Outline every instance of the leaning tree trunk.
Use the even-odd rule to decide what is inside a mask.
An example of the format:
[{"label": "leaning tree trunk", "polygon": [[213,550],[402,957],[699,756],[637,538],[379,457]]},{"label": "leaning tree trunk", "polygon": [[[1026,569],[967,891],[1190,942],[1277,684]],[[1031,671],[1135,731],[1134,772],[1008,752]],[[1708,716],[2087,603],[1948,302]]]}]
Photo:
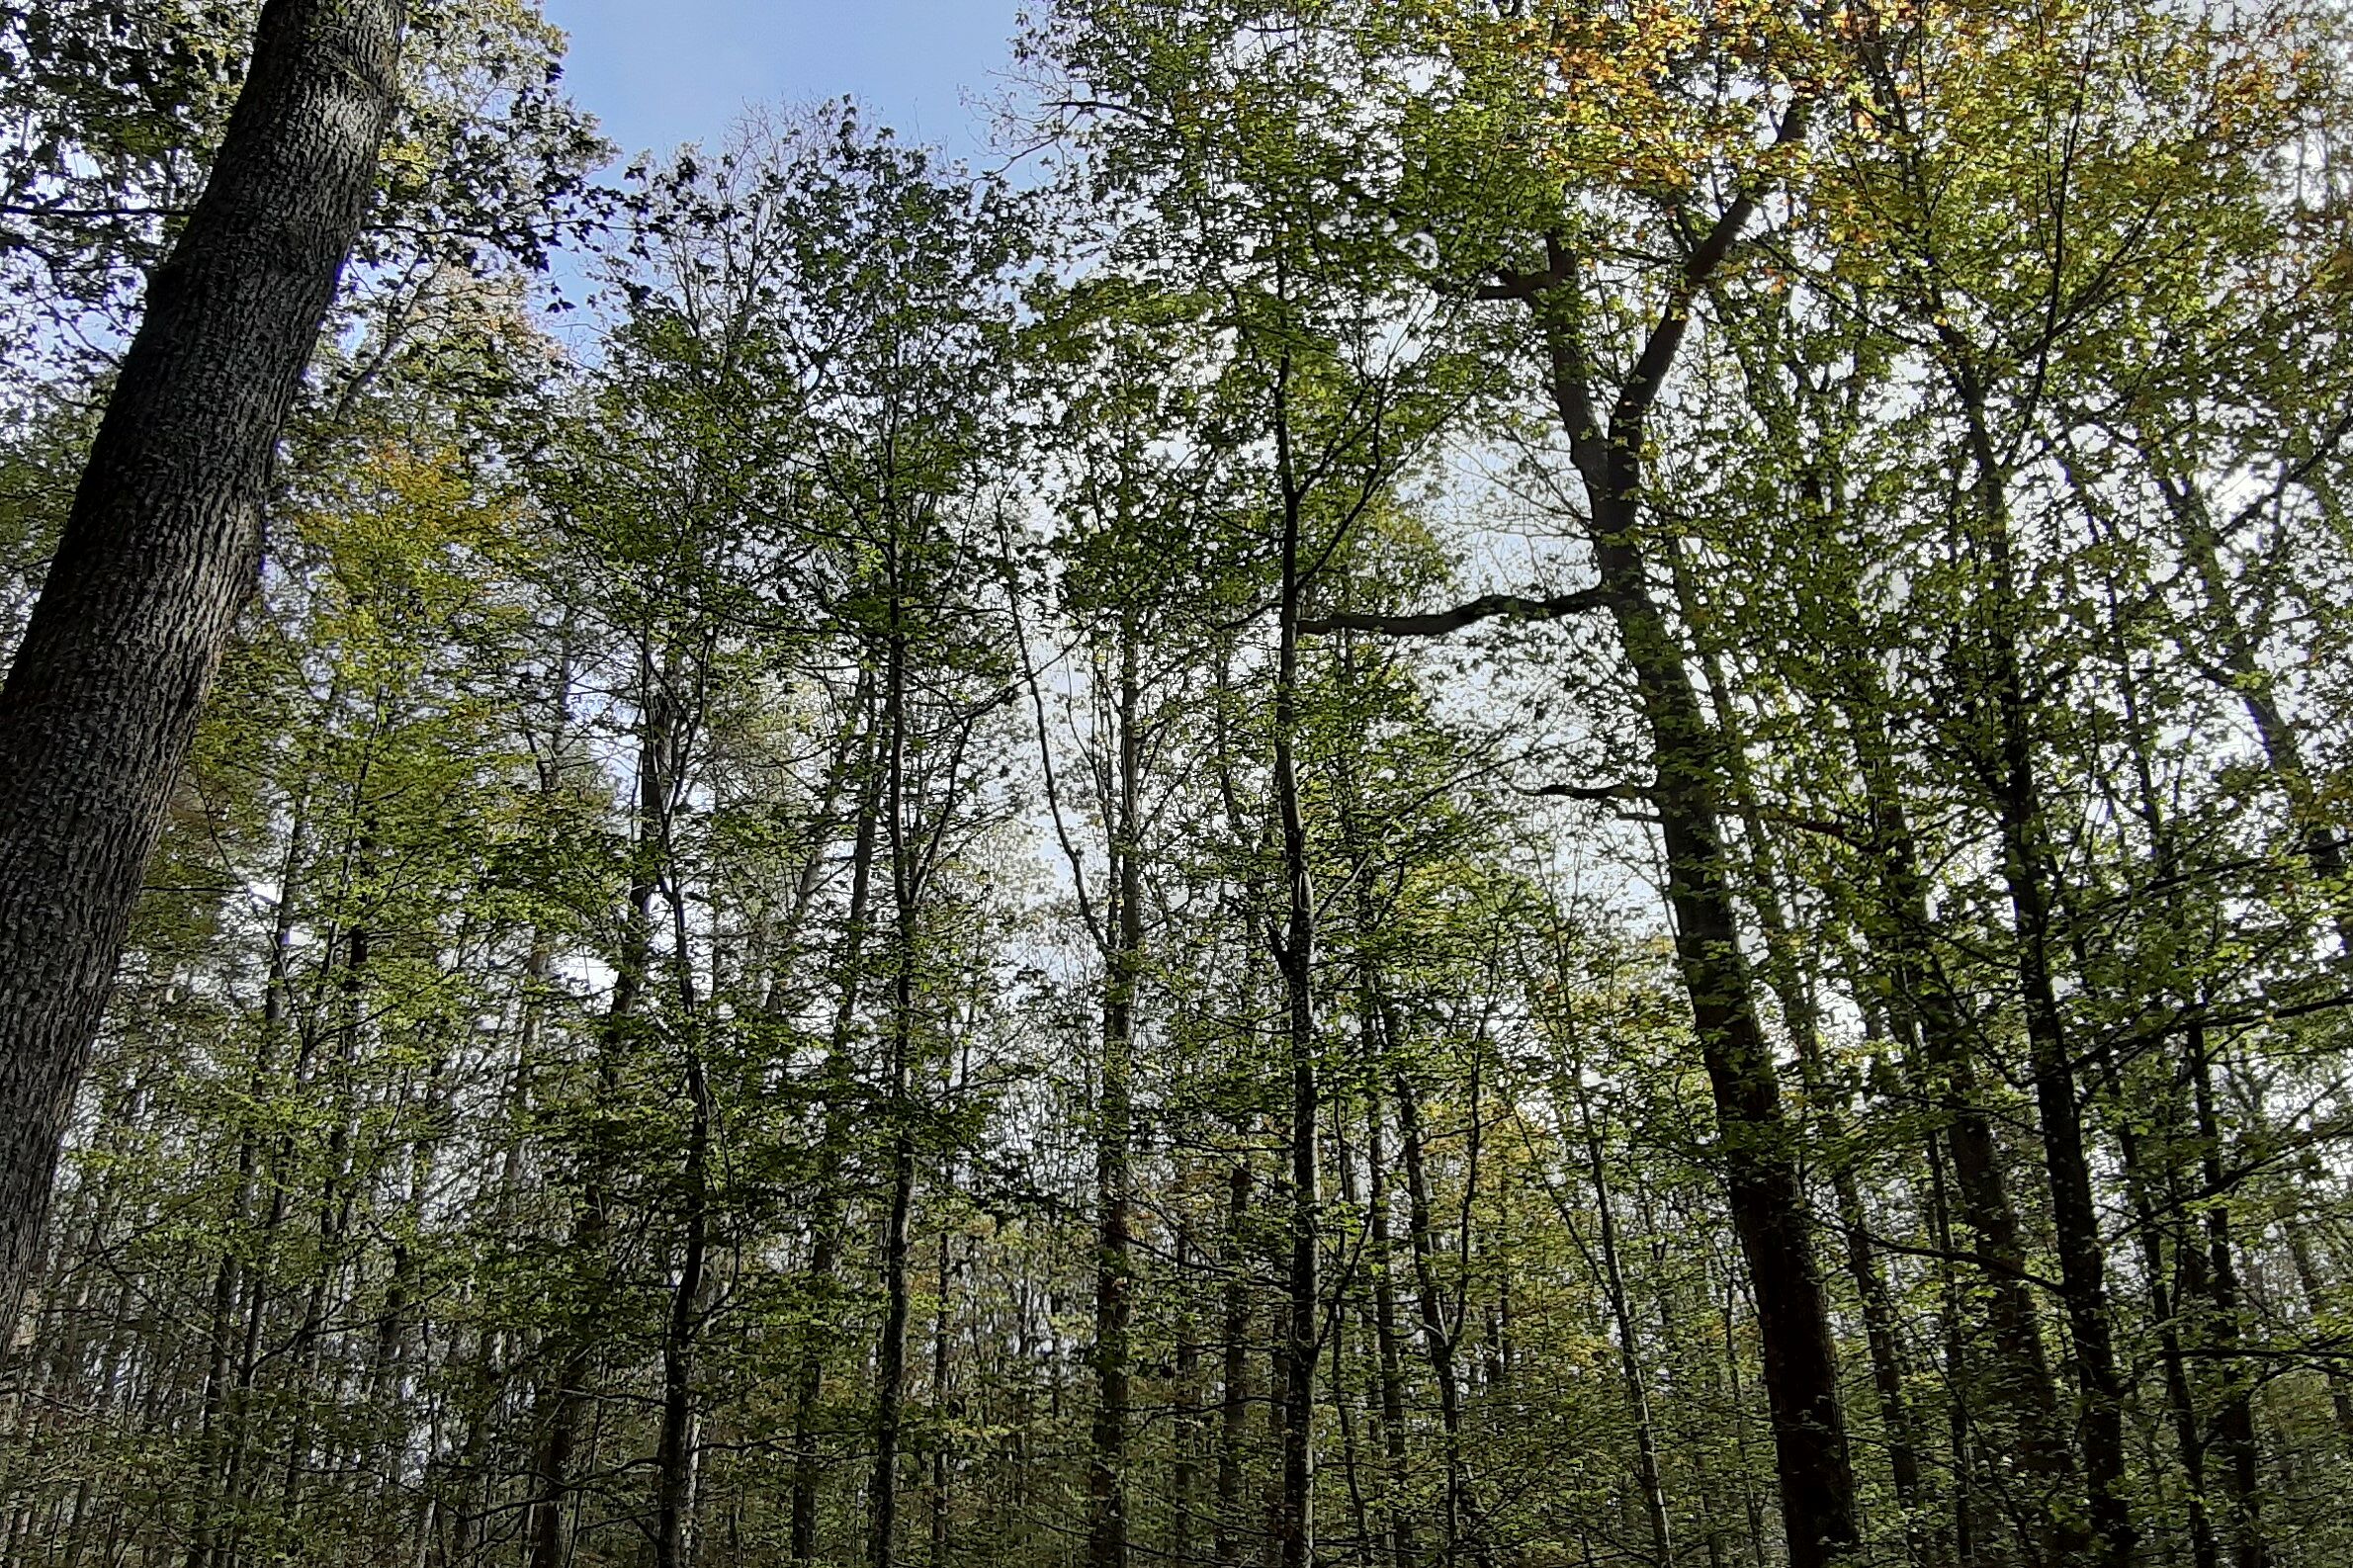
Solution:
[{"label": "leaning tree trunk", "polygon": [[[1671,297],[1607,408],[1601,404],[1574,278],[1578,260],[1560,234],[1546,235],[1543,273],[1505,272],[1492,297],[1519,300],[1528,310],[1552,402],[1589,503],[1586,530],[1599,579],[1593,598],[1616,629],[1656,770],[1647,792],[1663,841],[1675,948],[1719,1123],[1731,1216],[1752,1280],[1791,1568],[1820,1568],[1851,1556],[1862,1535],[1829,1322],[1795,1152],[1800,1131],[1783,1106],[1778,1073],[1756,1006],[1720,827],[1722,739],[1705,716],[1687,661],[1687,650],[1652,591],[1642,514],[1647,419],[1678,356],[1696,298],[1729,256],[1757,206],[1750,193],[1733,200],[1687,256]],[[1785,117],[1778,139],[1801,139],[1807,113],[1801,103]]]},{"label": "leaning tree trunk", "polygon": [[378,146],[393,104],[403,0],[268,0],[260,16],[253,58],[207,188],[171,256],[152,278],[145,312],[108,403],[52,566],[0,699],[0,1308],[13,1312],[36,1250],[60,1136],[92,1046],[147,861],[226,638],[258,575],[261,506],[275,447],[373,187]]},{"label": "leaning tree trunk", "polygon": [[1717,811],[1716,738],[1707,724],[1671,630],[1651,596],[1639,546],[1632,487],[1621,479],[1600,487],[1591,535],[1604,592],[1635,678],[1653,745],[1656,775],[1650,790],[1666,848],[1668,900],[1676,918],[1675,945],[1721,1129],[1731,1212],[1754,1289],[1789,1557],[1795,1568],[1817,1568],[1847,1554],[1859,1539],[1854,1484],[1825,1301],[1794,1153],[1797,1130],[1783,1106],[1776,1068],[1755,1005],[1729,883]]}]

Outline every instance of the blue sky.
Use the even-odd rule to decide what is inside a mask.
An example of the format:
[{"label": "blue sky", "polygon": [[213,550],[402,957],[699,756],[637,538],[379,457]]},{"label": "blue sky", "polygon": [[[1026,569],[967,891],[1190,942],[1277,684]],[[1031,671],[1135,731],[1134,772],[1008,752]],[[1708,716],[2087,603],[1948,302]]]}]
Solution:
[{"label": "blue sky", "polygon": [[962,153],[978,151],[988,131],[964,96],[1001,93],[1020,0],[544,0],[547,17],[571,36],[566,82],[575,102],[599,118],[607,135],[628,153],[694,140],[717,141],[746,105],[759,102],[797,102],[852,94],[905,136]]}]

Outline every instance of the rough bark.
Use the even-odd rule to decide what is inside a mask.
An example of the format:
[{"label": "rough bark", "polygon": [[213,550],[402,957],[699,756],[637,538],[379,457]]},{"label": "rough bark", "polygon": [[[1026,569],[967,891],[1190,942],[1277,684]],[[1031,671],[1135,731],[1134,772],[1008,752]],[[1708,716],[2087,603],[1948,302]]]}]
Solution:
[{"label": "rough bark", "polygon": [[373,187],[379,143],[392,108],[405,8],[400,0],[269,0],[260,17],[252,62],[206,189],[172,254],[151,278],[144,314],[110,397],[51,567],[0,698],[0,1308],[13,1315],[36,1252],[60,1137],[92,1047],[146,866],[227,636],[258,575],[263,502],[275,448]]}]

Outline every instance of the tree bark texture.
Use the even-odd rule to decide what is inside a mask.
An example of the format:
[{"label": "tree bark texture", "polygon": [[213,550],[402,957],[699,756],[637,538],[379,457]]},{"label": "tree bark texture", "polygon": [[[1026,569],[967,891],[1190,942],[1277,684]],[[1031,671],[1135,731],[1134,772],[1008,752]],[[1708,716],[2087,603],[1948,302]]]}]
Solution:
[{"label": "tree bark texture", "polygon": [[172,254],[158,270],[89,457],[49,574],[0,697],[0,1307],[14,1309],[32,1267],[58,1145],[102,1016],[143,874],[223,646],[258,576],[262,506],[274,451],[374,185],[378,148],[394,102],[403,0],[269,0],[260,17],[253,58],[208,185]]}]

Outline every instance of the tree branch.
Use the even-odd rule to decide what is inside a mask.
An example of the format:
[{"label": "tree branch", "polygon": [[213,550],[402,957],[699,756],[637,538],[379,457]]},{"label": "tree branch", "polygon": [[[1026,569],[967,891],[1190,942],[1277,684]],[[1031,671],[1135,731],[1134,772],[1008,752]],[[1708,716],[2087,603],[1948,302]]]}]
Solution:
[{"label": "tree branch", "polygon": [[1326,617],[1300,620],[1297,630],[1306,636],[1352,631],[1397,637],[1441,637],[1490,619],[1504,618],[1526,621],[1556,620],[1603,607],[1603,591],[1597,587],[1544,598],[1513,594],[1487,594],[1446,610],[1420,614],[1337,613]]},{"label": "tree branch", "polygon": [[1562,798],[1586,802],[1641,801],[1649,799],[1650,791],[1645,787],[1628,782],[1598,786],[1580,786],[1568,784],[1553,784],[1531,787],[1514,785],[1515,793],[1531,798]]}]

